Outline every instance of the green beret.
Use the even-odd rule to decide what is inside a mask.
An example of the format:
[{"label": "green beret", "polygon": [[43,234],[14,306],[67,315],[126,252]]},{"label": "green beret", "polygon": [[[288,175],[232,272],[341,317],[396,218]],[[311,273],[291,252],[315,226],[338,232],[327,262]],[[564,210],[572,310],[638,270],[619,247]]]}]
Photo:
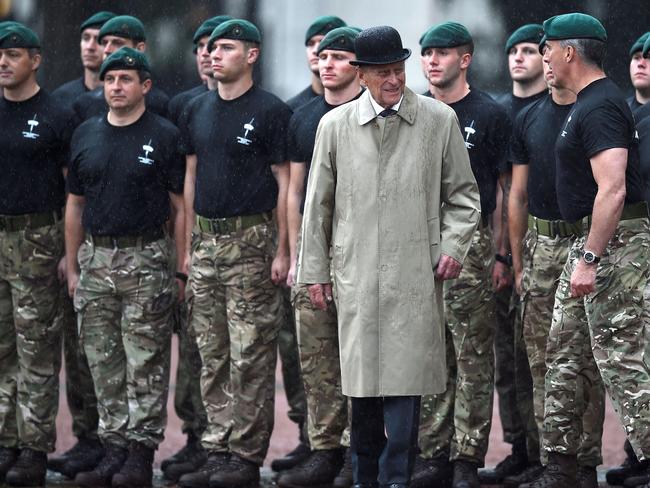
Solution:
[{"label": "green beret", "polygon": [[577,39],[581,38],[598,40],[604,42],[608,39],[605,29],[599,20],[589,15],[581,13],[572,13],[553,16],[543,22],[544,34],[538,47],[541,53],[545,42],[549,40]]},{"label": "green beret", "polygon": [[116,14],[108,11],[100,11],[91,16],[84,21],[80,26],[80,32],[82,32],[88,28],[100,28],[109,20],[117,16]]},{"label": "green beret", "polygon": [[520,43],[527,42],[539,45],[544,33],[542,25],[538,24],[527,24],[520,27],[513,32],[507,40],[505,44],[505,51],[507,55],[511,48]]},{"label": "green beret", "polygon": [[305,45],[307,45],[312,37],[318,35],[324,35],[335,28],[348,26],[341,18],[334,16],[321,16],[314,21],[309,27],[306,32],[305,39]]},{"label": "green beret", "polygon": [[143,52],[129,47],[122,47],[107,57],[103,62],[100,69],[100,80],[104,80],[106,73],[111,70],[117,70],[122,69],[127,70],[150,71],[150,66],[146,56]]},{"label": "green beret", "polygon": [[330,50],[355,52],[354,42],[359,33],[356,29],[349,27],[340,27],[329,31],[320,42],[317,50],[317,54],[320,54],[323,50],[330,49]]},{"label": "green beret", "polygon": [[259,43],[261,43],[261,36],[257,27],[249,21],[242,19],[232,19],[222,23],[215,28],[210,37],[208,43],[208,50],[211,51],[215,41],[222,38]]},{"label": "green beret", "polygon": [[444,48],[455,47],[469,44],[473,42],[471,35],[465,26],[457,22],[449,21],[432,27],[423,34],[420,39],[421,52],[423,53],[427,48]]},{"label": "green beret", "polygon": [[18,22],[14,21],[0,21],[0,29],[1,29],[12,26],[23,25]]},{"label": "green beret", "polygon": [[639,51],[643,51],[643,48],[646,41],[650,35],[650,32],[646,32],[636,40],[630,49],[629,53],[630,57],[634,55],[635,53]]},{"label": "green beret", "polygon": [[13,48],[40,48],[40,41],[36,33],[24,25],[17,22],[8,21],[0,26],[0,48],[4,49]]},{"label": "green beret", "polygon": [[647,58],[650,51],[650,38],[647,38],[643,46],[642,53],[644,58]]},{"label": "green beret", "polygon": [[211,35],[215,28],[223,22],[234,19],[228,15],[220,15],[211,18],[203,22],[199,27],[194,34],[193,39],[193,43],[197,44],[202,37]]},{"label": "green beret", "polygon": [[102,38],[107,35],[111,35],[132,40],[136,42],[142,42],[146,40],[144,25],[140,20],[132,16],[127,15],[115,16],[109,20],[101,27],[98,38],[99,42],[101,42]]}]

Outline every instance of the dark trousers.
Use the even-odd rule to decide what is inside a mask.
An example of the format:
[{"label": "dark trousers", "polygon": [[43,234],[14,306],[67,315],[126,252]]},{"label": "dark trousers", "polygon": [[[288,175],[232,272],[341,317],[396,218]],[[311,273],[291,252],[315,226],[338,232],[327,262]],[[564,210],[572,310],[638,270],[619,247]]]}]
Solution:
[{"label": "dark trousers", "polygon": [[397,396],[387,397],[351,398],[351,450],[354,484],[387,485],[395,484],[408,485],[411,476],[418,447],[418,431],[420,412],[420,396]]}]

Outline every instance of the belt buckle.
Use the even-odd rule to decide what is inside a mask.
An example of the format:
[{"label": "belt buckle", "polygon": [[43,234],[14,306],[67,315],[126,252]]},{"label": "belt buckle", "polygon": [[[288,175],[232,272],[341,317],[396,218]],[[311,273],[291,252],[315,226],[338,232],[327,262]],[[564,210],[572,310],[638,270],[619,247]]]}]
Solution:
[{"label": "belt buckle", "polygon": [[118,242],[118,238],[114,236],[111,236],[110,239],[110,241],[113,247],[113,249],[118,249],[119,247]]}]

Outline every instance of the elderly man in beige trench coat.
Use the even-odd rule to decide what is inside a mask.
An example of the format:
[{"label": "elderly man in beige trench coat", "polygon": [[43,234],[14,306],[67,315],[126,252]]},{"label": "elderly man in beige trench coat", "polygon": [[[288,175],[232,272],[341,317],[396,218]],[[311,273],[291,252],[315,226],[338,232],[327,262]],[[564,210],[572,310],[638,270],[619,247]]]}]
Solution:
[{"label": "elderly man in beige trench coat", "polygon": [[[337,300],[343,394],[352,397],[352,434],[351,443],[354,483],[358,488],[408,486],[416,449],[420,395],[442,393],[446,378],[441,289],[442,280],[457,277],[480,216],[479,196],[454,110],[439,102],[415,94],[405,86],[404,62],[410,55],[396,30],[386,26],[367,29],[359,34],[355,46],[359,76],[368,89],[359,99],[335,109],[320,119],[307,191],[298,268],[298,282],[310,285],[310,296],[316,306],[325,307],[328,300]],[[332,277],[336,293],[332,294]]]}]

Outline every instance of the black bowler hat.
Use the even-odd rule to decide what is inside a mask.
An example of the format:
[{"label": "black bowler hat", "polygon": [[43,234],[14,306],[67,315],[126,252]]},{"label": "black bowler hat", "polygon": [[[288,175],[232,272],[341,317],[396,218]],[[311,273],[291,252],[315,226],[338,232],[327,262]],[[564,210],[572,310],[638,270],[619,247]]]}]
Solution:
[{"label": "black bowler hat", "polygon": [[411,50],[403,47],[401,38],[397,30],[389,26],[379,26],[366,29],[360,32],[355,41],[355,52],[357,60],[349,61],[352,65],[358,66],[363,65],[377,65],[390,64],[406,60],[411,54]]}]

